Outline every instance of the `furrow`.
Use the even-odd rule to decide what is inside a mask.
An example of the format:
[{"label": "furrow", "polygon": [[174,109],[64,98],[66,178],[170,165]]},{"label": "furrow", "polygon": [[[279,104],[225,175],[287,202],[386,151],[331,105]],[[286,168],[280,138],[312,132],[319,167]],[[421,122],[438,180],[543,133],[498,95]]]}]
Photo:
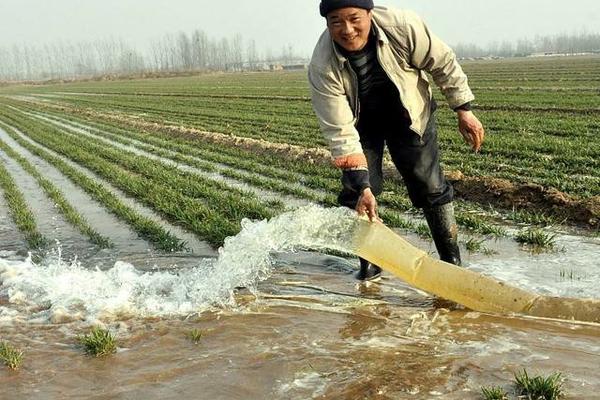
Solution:
[{"label": "furrow", "polygon": [[168,232],[174,232],[178,233],[183,231],[169,224],[149,209],[143,206],[133,199],[127,196],[90,171],[65,157],[33,140],[12,125],[9,120],[9,124],[3,123],[6,133],[19,144],[33,154],[43,159],[54,166],[63,174],[89,194],[93,198],[102,204],[106,209],[129,225],[138,234],[152,243],[158,249],[167,251],[180,250],[185,247],[185,242],[178,237],[190,236],[189,234],[175,236]]}]

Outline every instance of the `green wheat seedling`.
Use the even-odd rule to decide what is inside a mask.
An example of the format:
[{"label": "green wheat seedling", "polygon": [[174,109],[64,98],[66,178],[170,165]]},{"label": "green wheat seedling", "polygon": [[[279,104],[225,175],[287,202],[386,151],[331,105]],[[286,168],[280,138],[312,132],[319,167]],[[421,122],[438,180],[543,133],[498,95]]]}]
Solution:
[{"label": "green wheat seedling", "polygon": [[564,269],[561,269],[559,274],[561,278],[565,279],[574,280],[575,276],[574,272],[572,269],[568,271]]},{"label": "green wheat seedling", "polygon": [[0,360],[9,368],[13,370],[17,369],[21,366],[23,357],[23,353],[8,343],[3,341],[4,342],[0,342]]},{"label": "green wheat seedling", "polygon": [[89,237],[91,242],[103,248],[110,248],[112,244],[109,239],[101,235],[91,227],[84,217],[75,210],[68,202],[60,190],[52,183],[43,177],[35,167],[25,158],[17,153],[7,145],[0,139],[0,149],[4,151],[7,155],[15,160],[35,179],[45,192],[49,198],[53,200],[57,207],[69,222],[84,234]]},{"label": "green wheat seedling", "polygon": [[90,334],[83,335],[78,337],[78,341],[86,353],[95,357],[100,357],[109,355],[116,352],[117,348],[116,342],[114,336],[107,330],[96,327],[91,330]]},{"label": "green wheat seedling", "polygon": [[505,390],[500,387],[482,387],[482,394],[484,398],[484,400],[508,400],[508,394]]},{"label": "green wheat seedling", "polygon": [[192,341],[194,344],[198,344],[201,340],[204,335],[204,333],[200,330],[196,328],[195,328],[190,331],[187,334],[188,339]]},{"label": "green wheat seedling", "polygon": [[528,224],[531,225],[548,226],[557,224],[557,219],[540,211],[532,211],[518,210],[514,209],[507,214],[507,218],[518,223]]},{"label": "green wheat seedling", "polygon": [[40,249],[45,247],[48,242],[38,230],[36,222],[32,212],[29,208],[22,193],[18,188],[14,180],[2,163],[0,163],[0,188],[4,191],[4,196],[12,218],[19,231],[23,233],[30,248],[35,249]]},{"label": "green wheat seedling", "polygon": [[541,229],[535,228],[528,228],[523,230],[522,230],[515,235],[515,240],[521,244],[530,246],[536,250],[551,249],[555,249],[555,242],[556,234],[551,234],[546,232]]},{"label": "green wheat seedling", "polygon": [[471,214],[468,214],[463,212],[459,212],[456,216],[456,220],[459,225],[472,231],[484,235],[490,235],[496,237],[502,237],[506,236],[506,230],[501,227],[496,226],[489,223],[485,221],[482,217]]},{"label": "green wheat seedling", "polygon": [[[32,145],[29,141],[23,139],[8,125],[2,124],[3,128],[15,141],[35,155],[43,159],[51,164],[72,181],[79,186],[93,198],[105,206],[108,210],[131,226],[140,236],[149,240],[158,249],[168,251],[176,251],[185,249],[185,243],[165,230],[156,222],[148,218],[143,216],[125,204],[116,196],[102,185],[86,175],[80,172],[58,157],[54,156],[39,146]],[[0,119],[5,117],[5,115],[0,115]]]},{"label": "green wheat seedling", "polygon": [[481,252],[485,247],[484,245],[485,239],[481,239],[469,238],[468,240],[464,242],[465,248],[470,252]]},{"label": "green wheat seedling", "polygon": [[397,228],[402,229],[409,231],[416,231],[417,227],[415,223],[412,221],[402,217],[399,213],[390,211],[386,209],[387,210],[380,210],[379,215],[382,219],[385,224],[393,228]]},{"label": "green wheat seedling", "polygon": [[525,369],[522,372],[516,373],[514,377],[518,395],[523,396],[527,396],[527,399],[536,400],[557,400],[561,398],[563,394],[562,389],[563,384],[561,373],[554,373],[547,377],[539,376],[530,377]]},{"label": "green wheat seedling", "polygon": [[432,235],[429,226],[425,223],[418,223],[415,230],[417,234],[423,238],[427,239],[431,239]]}]

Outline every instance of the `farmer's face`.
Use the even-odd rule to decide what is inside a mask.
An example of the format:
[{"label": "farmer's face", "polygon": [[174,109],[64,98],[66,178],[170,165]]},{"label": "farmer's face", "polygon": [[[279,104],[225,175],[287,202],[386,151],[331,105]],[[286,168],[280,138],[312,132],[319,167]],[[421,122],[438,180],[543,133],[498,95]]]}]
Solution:
[{"label": "farmer's face", "polygon": [[367,44],[371,28],[371,11],[360,8],[352,7],[345,7],[330,12],[327,16],[327,27],[334,41],[343,48],[348,51],[356,51],[360,50]]}]

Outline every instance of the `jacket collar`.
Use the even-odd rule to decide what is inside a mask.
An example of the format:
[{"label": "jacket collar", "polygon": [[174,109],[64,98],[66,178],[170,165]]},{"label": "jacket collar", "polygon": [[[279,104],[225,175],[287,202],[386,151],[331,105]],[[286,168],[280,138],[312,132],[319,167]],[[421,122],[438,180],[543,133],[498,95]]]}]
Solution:
[{"label": "jacket collar", "polygon": [[[372,17],[372,30],[380,44],[387,44],[389,41],[384,31],[377,24]],[[343,68],[346,62],[347,62],[347,58],[339,51],[333,39],[330,34],[331,45],[333,49],[333,53],[338,63],[340,68]]]}]

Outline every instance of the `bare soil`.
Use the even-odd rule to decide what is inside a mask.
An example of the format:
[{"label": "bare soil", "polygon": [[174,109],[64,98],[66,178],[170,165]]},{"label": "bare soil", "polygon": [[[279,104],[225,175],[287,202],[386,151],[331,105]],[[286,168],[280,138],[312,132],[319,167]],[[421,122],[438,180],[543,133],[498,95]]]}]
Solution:
[{"label": "bare soil", "polygon": [[505,179],[486,177],[466,177],[459,171],[450,171],[446,175],[453,185],[458,196],[467,200],[483,204],[490,204],[494,206],[509,209],[515,208],[533,211],[541,211],[545,213],[596,229],[600,228],[600,196],[595,196],[585,199],[578,199],[554,188],[531,183],[525,184],[516,184]]}]

